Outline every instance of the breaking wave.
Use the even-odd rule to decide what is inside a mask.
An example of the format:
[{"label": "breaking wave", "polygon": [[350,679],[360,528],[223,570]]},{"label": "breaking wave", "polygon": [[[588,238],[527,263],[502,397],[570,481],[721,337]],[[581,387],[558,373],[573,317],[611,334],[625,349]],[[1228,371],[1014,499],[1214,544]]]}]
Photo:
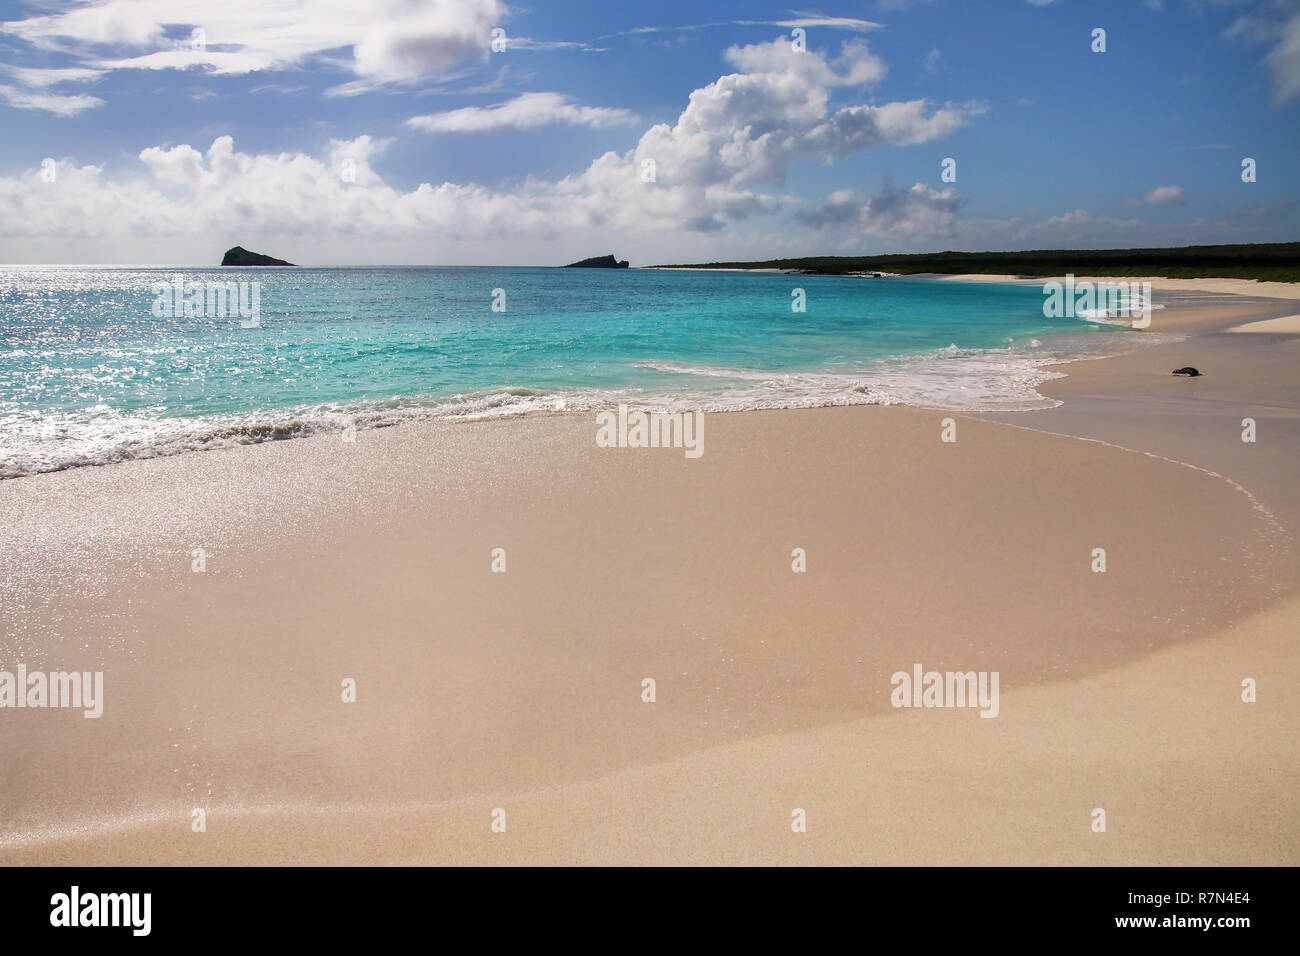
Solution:
[{"label": "breaking wave", "polygon": [[[907,405],[958,410],[1027,410],[1060,404],[1038,392],[1038,386],[1062,375],[1045,367],[1065,361],[1102,357],[1137,347],[1135,339],[1077,335],[1055,337],[1049,346],[1036,339],[992,349],[963,349],[953,345],[925,355],[894,357],[812,371],[779,371],[645,359],[631,364],[638,372],[638,385],[603,389],[504,387],[438,397],[393,397],[378,401],[321,404],[290,409],[184,418],[120,412],[103,404],[71,413],[12,411],[0,416],[0,432],[5,438],[0,460],[0,479],[78,467],[283,440],[346,430],[380,428],[429,419],[472,421],[528,414],[599,410],[623,403],[648,410],[722,412],[765,409],[868,405]],[[1170,337],[1149,333],[1140,337],[1143,345]]]}]

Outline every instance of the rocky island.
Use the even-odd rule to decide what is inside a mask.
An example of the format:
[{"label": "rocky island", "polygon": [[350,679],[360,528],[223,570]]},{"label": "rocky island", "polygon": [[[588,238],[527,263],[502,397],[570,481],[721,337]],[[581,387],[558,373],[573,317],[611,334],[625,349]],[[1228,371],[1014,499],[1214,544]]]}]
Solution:
[{"label": "rocky island", "polygon": [[293,266],[294,264],[283,260],[250,251],[238,246],[225,251],[221,266]]},{"label": "rocky island", "polygon": [[564,266],[568,268],[614,268],[625,269],[629,268],[629,260],[616,260],[614,256],[610,255],[589,258]]}]

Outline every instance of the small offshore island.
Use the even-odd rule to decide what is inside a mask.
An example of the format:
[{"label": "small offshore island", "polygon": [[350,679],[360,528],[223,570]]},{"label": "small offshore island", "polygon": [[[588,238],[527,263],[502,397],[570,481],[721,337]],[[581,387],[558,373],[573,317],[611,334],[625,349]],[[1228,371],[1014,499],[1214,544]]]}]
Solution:
[{"label": "small offshore island", "polygon": [[581,260],[577,262],[568,264],[565,268],[590,268],[623,269],[629,268],[629,260],[616,260],[613,254],[595,257]]},{"label": "small offshore island", "polygon": [[295,266],[293,263],[262,254],[249,251],[240,246],[235,246],[225,252],[221,266]]}]

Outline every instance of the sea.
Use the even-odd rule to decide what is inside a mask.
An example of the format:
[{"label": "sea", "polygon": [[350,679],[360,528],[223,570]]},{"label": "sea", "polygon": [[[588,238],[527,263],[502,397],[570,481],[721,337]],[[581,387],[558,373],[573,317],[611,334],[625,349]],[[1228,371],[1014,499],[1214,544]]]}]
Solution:
[{"label": "sea", "polygon": [[959,410],[1035,409],[1057,404],[1038,392],[1051,363],[1128,351],[1142,332],[1079,318],[1047,318],[1038,286],[922,279],[700,271],[458,267],[202,269],[190,268],[0,266],[0,477],[13,478],[54,470],[432,418],[460,420],[629,406],[647,410],[725,412],[753,409],[892,404]]}]

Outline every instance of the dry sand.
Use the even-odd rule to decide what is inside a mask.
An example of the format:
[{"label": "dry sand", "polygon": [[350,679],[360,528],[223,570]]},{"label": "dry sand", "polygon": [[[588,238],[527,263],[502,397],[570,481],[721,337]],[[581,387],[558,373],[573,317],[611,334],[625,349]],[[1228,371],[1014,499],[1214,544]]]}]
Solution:
[{"label": "dry sand", "polygon": [[1288,335],[1300,334],[1300,313],[1275,319],[1252,322],[1230,328],[1226,331],[1237,333],[1289,334]]},{"label": "dry sand", "polygon": [[[1076,363],[1042,389],[1065,403],[1048,411],[980,417],[882,406],[708,416],[702,459],[671,449],[597,449],[590,415],[411,425],[358,434],[354,445],[329,436],[64,472],[0,483],[0,667],[104,670],[104,717],[32,709],[0,713],[0,863],[1296,863],[1299,859],[1295,554],[1300,406],[1292,339],[1218,333],[1278,309],[1279,303],[1171,302],[1154,323],[1190,337],[1108,360]],[[968,708],[894,710],[889,676],[917,663],[929,670],[999,671],[1001,700],[995,720]],[[1241,417],[1258,420],[1258,442],[1241,443]],[[1203,379],[1170,377],[1179,364],[1199,364]],[[1258,680],[1259,702],[1241,702],[1244,678]],[[807,573],[791,572],[791,549],[807,550]],[[956,418],[957,442],[940,442],[941,421]],[[507,573],[492,573],[492,548],[506,549]],[[791,832],[793,809],[807,811],[808,833]],[[494,807],[506,810],[507,832],[490,832]],[[340,701],[343,679],[357,680],[357,702]],[[191,832],[193,809],[207,810],[207,832]],[[1094,808],[1107,811],[1107,833],[1091,832]],[[1094,548],[1106,549],[1107,573],[1092,572]],[[208,552],[204,573],[190,570],[194,548]],[[645,677],[656,680],[657,701],[641,701]]]},{"label": "dry sand", "polygon": [[[1074,276],[1074,282],[1108,282],[1125,281],[1150,282],[1153,292],[1206,292],[1263,297],[1277,299],[1300,299],[1300,283],[1279,282],[1232,278],[1213,278],[1209,277],[1192,279],[1156,277]],[[1054,280],[1049,277],[1028,277],[1006,274],[917,274],[909,277],[951,281],[1041,284]],[[1055,281],[1064,281],[1066,277],[1056,277]]]}]

